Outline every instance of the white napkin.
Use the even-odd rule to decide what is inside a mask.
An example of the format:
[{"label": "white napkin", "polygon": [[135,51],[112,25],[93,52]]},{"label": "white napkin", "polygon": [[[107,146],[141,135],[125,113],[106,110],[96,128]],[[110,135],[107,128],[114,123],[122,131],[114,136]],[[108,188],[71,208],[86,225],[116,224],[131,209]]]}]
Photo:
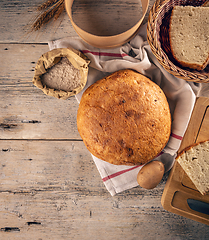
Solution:
[{"label": "white napkin", "polygon": [[[72,38],[70,37],[49,42],[49,46],[50,50],[57,48],[65,48],[70,47],[81,51],[90,59],[89,72],[86,86],[83,91],[76,95],[76,98],[79,104],[79,102],[85,89],[96,81],[113,72],[123,69],[133,69],[145,75],[162,88],[168,100],[170,107],[172,118],[172,132],[168,143],[162,152],[158,159],[164,163],[167,171],[171,169],[175,160],[176,153],[180,146],[181,141],[189,122],[196,98],[194,91],[198,90],[198,86],[192,83],[187,83],[185,80],[179,79],[168,73],[158,62],[151,50],[146,37],[146,23],[140,29],[137,35],[128,43],[120,47],[112,49],[99,49],[89,45],[79,38]],[[108,163],[99,159],[92,155],[94,161],[104,183],[107,189],[112,196],[123,191],[137,186],[137,174],[143,166],[119,166]]]}]

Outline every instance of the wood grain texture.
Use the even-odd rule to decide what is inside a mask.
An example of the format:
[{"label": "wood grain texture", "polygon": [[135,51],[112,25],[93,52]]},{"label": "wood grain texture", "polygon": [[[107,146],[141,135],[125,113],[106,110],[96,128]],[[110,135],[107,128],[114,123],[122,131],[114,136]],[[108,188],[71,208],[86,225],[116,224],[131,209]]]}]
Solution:
[{"label": "wood grain texture", "polygon": [[[86,239],[101,240],[105,239],[124,240],[152,239],[161,240],[208,239],[209,228],[205,225],[166,211],[161,205],[161,199],[167,176],[166,174],[160,184],[154,190],[145,190],[139,187],[123,192],[113,197],[107,192],[89,152],[86,149],[77,131],[76,122],[76,116],[78,104],[74,97],[67,100],[60,100],[47,96],[40,90],[33,86],[32,80],[36,63],[40,56],[48,50],[47,41],[70,36],[77,37],[66,14],[63,17],[62,21],[53,22],[45,27],[42,31],[29,35],[27,31],[27,24],[36,15],[35,8],[42,0],[29,1],[25,0],[0,0],[0,7],[1,14],[0,23],[0,145],[0,239],[7,240],[26,239],[39,240]],[[98,1],[92,0],[87,1],[77,0],[73,8],[75,21],[86,29],[102,34],[111,34],[124,30],[139,19],[139,4],[137,0],[108,1],[102,0]],[[96,16],[100,16],[99,23],[92,21]],[[155,1],[150,0],[149,10]],[[204,89],[204,95],[208,92],[207,85]],[[88,23],[89,16],[91,24]]]},{"label": "wood grain texture", "polygon": [[[180,215],[200,222],[209,225],[209,216],[205,214],[197,212],[191,209],[187,203],[188,198],[194,199],[209,203],[209,194],[203,195],[199,192],[182,168],[178,162],[175,162],[165,186],[161,200],[163,207],[167,210]],[[182,149],[200,141],[204,141],[209,139],[209,126],[208,128],[209,115],[207,114],[209,103],[209,98],[203,97],[197,99],[190,122],[184,137],[181,148]]]},{"label": "wood grain texture", "polygon": [[[86,240],[91,239],[98,239],[102,240],[109,239],[164,239],[184,239],[185,235],[193,239],[191,236],[198,235],[202,237],[201,239],[207,239],[207,231],[204,226],[191,221],[189,222],[183,218],[178,218],[174,215],[162,210],[160,204],[160,199],[150,199],[150,197],[142,197],[146,203],[142,208],[140,196],[134,195],[125,199],[117,198],[97,197],[89,195],[78,195],[77,193],[59,192],[54,191],[52,192],[40,192],[32,194],[22,194],[0,193],[0,204],[5,207],[0,212],[2,216],[0,220],[1,232],[0,232],[2,239],[45,239],[82,239]],[[13,226],[10,232],[8,226]]]},{"label": "wood grain texture", "polygon": [[51,99],[41,93],[39,94],[35,93],[30,95],[23,95],[18,91],[14,94],[9,94],[9,96],[5,94],[3,99],[1,99],[0,109],[1,113],[0,118],[0,139],[81,139],[77,130],[76,120],[78,104],[75,98],[70,99],[66,101],[63,101],[55,99]]},{"label": "wood grain texture", "polygon": [[204,141],[208,139],[208,131],[209,127],[208,122],[208,113],[209,101],[207,97],[199,97],[198,99],[197,97],[196,103],[194,107],[190,122],[189,121],[188,127],[186,131],[180,147],[178,152],[180,152],[187,147],[195,143],[197,143],[201,141]]},{"label": "wood grain texture", "polygon": [[104,239],[108,238],[121,239],[172,239],[177,235],[182,240],[187,233],[191,236],[198,233],[202,229],[200,236],[204,239],[208,233],[204,226],[198,223],[170,213],[164,210],[160,203],[161,196],[165,185],[165,179],[153,190],[147,190],[137,187],[119,194],[117,196],[111,197],[105,188],[91,158],[82,141],[43,141],[27,140],[23,141],[17,140],[8,140],[6,141],[0,141],[1,176],[0,197],[0,237],[4,239],[85,239]]},{"label": "wood grain texture", "polygon": [[[42,0],[36,0],[32,1],[24,0],[14,0],[16,1],[1,0],[0,5],[1,16],[0,21],[0,31],[1,33],[0,42],[8,43],[13,42],[32,43],[36,42],[45,43],[50,40],[61,38],[68,36],[77,36],[77,34],[74,30],[68,17],[67,14],[63,14],[58,21],[53,21],[48,24],[40,31],[33,34],[28,34],[28,26],[37,15],[36,8],[39,4],[43,2]],[[73,6],[73,17],[76,23],[85,30],[98,35],[109,35],[118,33],[126,30],[131,27],[139,20],[141,12],[140,6],[141,6],[140,0],[127,0],[115,1],[75,0]],[[149,10],[155,1],[151,0]],[[147,14],[144,23],[147,19],[149,14]]]},{"label": "wood grain texture", "polygon": [[48,46],[41,44],[0,44],[0,55],[2,56],[0,60],[0,67],[1,77],[0,92],[1,96],[0,101],[0,109],[1,113],[0,118],[0,128],[1,132],[0,139],[81,139],[77,131],[76,118],[78,104],[75,98],[72,97],[67,100],[60,100],[46,95],[39,89],[33,85],[32,81],[34,74],[34,69],[37,61],[42,54],[48,50]]},{"label": "wood grain texture", "polygon": [[77,35],[72,27],[67,15],[65,14],[57,21],[53,21],[48,24],[40,31],[32,34],[28,34],[30,29],[28,28],[33,20],[37,15],[36,9],[39,4],[43,2],[42,0],[36,0],[32,1],[24,0],[17,0],[13,1],[3,0],[0,3],[1,18],[0,19],[0,30],[1,34],[0,39],[0,43],[29,43],[27,42],[34,43],[46,43],[47,41],[68,36],[77,36]]},{"label": "wood grain texture", "polygon": [[208,100],[208,104],[204,114],[203,121],[201,125],[201,129],[199,131],[198,138],[197,136],[196,142],[199,142],[204,141],[209,139],[208,128],[209,130],[209,102]]}]

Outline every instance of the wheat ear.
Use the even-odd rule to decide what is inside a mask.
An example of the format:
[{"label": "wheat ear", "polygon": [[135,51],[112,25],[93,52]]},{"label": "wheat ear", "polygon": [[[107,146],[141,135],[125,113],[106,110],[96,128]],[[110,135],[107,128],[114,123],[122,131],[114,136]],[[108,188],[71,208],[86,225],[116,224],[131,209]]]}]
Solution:
[{"label": "wheat ear", "polygon": [[40,11],[45,9],[51,6],[57,2],[59,0],[48,0],[42,4],[41,5],[37,7],[37,11]]},{"label": "wheat ear", "polygon": [[[64,0],[48,0],[39,7],[43,6],[42,7],[41,10],[38,11],[44,10],[46,10],[42,12],[42,13],[37,16],[33,23],[31,27],[31,32],[39,30],[41,27],[49,22],[54,18],[54,20],[57,20],[61,14],[64,10],[65,6],[64,5]],[[51,5],[48,5],[49,4]],[[49,9],[46,9],[47,8]]]}]

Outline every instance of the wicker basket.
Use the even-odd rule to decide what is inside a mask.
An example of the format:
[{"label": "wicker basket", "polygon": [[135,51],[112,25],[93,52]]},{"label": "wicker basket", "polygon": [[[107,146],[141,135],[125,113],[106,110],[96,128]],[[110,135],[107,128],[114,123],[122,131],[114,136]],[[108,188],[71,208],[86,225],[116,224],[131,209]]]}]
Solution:
[{"label": "wicker basket", "polygon": [[189,68],[182,67],[173,57],[170,50],[169,36],[168,32],[169,28],[170,17],[173,6],[180,5],[186,5],[199,6],[205,3],[208,0],[156,0],[149,14],[147,29],[147,39],[153,53],[156,57],[161,65],[170,73],[175,76],[183,79],[187,81],[191,81],[199,83],[205,82],[209,82],[209,64],[205,69],[201,71],[194,70]]}]

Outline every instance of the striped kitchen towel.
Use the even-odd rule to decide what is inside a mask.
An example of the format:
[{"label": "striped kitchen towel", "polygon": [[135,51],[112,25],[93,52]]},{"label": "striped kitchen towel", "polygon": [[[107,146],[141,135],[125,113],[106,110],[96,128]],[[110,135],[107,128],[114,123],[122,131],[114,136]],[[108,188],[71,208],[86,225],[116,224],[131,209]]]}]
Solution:
[{"label": "striped kitchen towel", "polygon": [[[79,50],[89,58],[91,62],[89,66],[89,72],[86,86],[83,91],[76,95],[76,98],[79,104],[79,102],[85,89],[98,80],[117,70],[126,69],[133,69],[145,75],[161,87],[168,99],[172,117],[172,132],[168,143],[161,153],[157,158],[165,164],[166,172],[172,168],[174,161],[174,157],[179,147],[189,122],[196,98],[196,93],[200,87],[192,83],[189,83],[184,80],[175,77],[166,71],[164,69],[158,62],[151,50],[146,37],[146,25],[143,25],[136,36],[129,42],[120,47],[112,49],[99,49],[89,45],[79,38],[66,38],[48,42],[50,50],[57,48],[65,48],[70,47]],[[138,186],[137,179],[137,174],[143,166],[119,166],[108,163],[92,156],[96,166],[107,189],[112,196],[125,190]]]}]

